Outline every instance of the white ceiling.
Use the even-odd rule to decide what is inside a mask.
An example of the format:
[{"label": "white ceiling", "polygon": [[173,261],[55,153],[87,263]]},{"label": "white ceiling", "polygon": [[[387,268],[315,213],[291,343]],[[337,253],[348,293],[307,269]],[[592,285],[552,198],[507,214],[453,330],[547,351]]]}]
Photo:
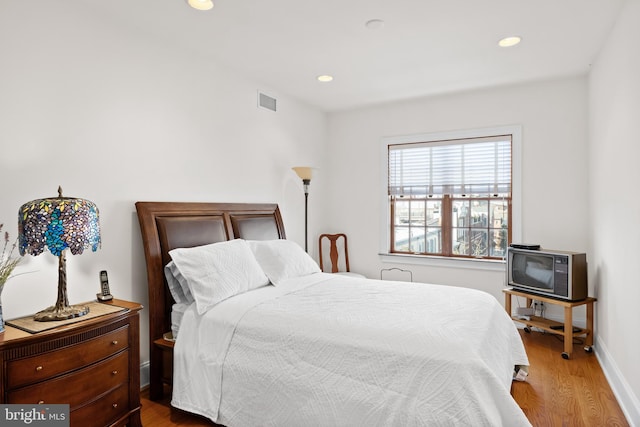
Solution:
[{"label": "white ceiling", "polygon": [[[184,0],[92,0],[84,4],[104,17],[143,32],[163,43],[203,54],[264,85],[256,89],[287,94],[326,111],[336,111],[403,99],[490,86],[587,73],[591,63],[609,32],[624,0],[281,0],[214,0],[215,8],[204,12],[191,9]],[[497,40],[510,35],[520,35],[523,40],[520,45],[506,49],[497,47]],[[386,24],[377,30],[366,29],[365,22],[380,18]],[[333,74],[334,82],[320,84],[315,78],[322,74]]]}]

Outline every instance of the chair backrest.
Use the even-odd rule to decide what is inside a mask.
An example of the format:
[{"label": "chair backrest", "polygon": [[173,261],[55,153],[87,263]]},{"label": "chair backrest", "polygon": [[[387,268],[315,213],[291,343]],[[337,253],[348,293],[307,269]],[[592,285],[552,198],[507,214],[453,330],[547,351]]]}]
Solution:
[{"label": "chair backrest", "polygon": [[[337,234],[321,234],[319,237],[319,255],[320,267],[323,272],[327,272],[336,273],[342,271],[350,272],[347,243],[347,236],[341,232]],[[326,258],[323,258],[323,253],[326,253],[326,246],[323,252],[323,240],[329,240],[329,255],[330,271],[324,267]],[[344,255],[341,258],[340,254]]]}]

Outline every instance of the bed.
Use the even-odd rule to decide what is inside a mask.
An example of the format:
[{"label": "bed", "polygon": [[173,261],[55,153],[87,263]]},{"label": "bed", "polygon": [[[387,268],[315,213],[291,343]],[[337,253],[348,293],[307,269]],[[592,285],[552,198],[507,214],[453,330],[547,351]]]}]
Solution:
[{"label": "bed", "polygon": [[[481,291],[440,285],[374,280],[321,273],[313,260],[295,243],[288,241],[277,204],[137,202],[136,207],[140,224],[146,261],[149,293],[150,395],[153,400],[162,397],[165,382],[172,383],[172,405],[228,426],[271,425],[275,426],[440,425],[529,426],[528,420],[509,392],[515,366],[528,366],[527,356],[514,324],[494,297]],[[168,345],[158,345],[164,334],[173,329],[177,336],[171,361],[166,359]],[[224,293],[237,282],[251,283],[250,288]],[[188,282],[183,294],[176,294],[177,282]],[[219,289],[211,291],[211,277]],[[167,364],[173,363],[172,372],[167,373]]]}]

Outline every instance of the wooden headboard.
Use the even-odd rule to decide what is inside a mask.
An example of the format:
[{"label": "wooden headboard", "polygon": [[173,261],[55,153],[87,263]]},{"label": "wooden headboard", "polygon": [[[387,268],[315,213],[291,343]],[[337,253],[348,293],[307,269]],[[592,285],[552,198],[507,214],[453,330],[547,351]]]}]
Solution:
[{"label": "wooden headboard", "polygon": [[281,215],[277,204],[219,203],[159,202],[140,202],[135,203],[141,230],[147,270],[149,301],[150,382],[150,392],[152,399],[162,398],[162,356],[154,342],[171,329],[171,309],[174,302],[167,286],[163,267],[170,261],[169,250],[180,247],[192,247],[239,238],[250,240],[269,240],[286,238]]}]

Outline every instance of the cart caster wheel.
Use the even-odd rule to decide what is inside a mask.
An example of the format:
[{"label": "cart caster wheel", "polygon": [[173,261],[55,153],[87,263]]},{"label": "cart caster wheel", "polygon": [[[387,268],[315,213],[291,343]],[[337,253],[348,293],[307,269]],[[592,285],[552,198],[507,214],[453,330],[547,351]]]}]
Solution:
[{"label": "cart caster wheel", "polygon": [[531,333],[531,329],[528,327],[524,327],[524,331],[527,333]]},{"label": "cart caster wheel", "polygon": [[594,352],[593,351],[593,350],[592,346],[585,346],[584,348],[585,352],[590,353]]},{"label": "cart caster wheel", "polygon": [[566,360],[570,359],[569,358],[569,354],[565,352],[562,353],[562,358]]}]

